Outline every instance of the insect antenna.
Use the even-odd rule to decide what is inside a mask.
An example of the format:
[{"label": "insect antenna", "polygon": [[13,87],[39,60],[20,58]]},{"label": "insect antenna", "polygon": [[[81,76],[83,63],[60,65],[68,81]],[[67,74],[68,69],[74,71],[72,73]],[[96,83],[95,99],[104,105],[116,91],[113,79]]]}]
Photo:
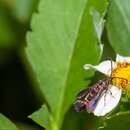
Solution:
[{"label": "insect antenna", "polygon": [[111,57],[107,58],[110,60],[111,68],[111,72],[110,77],[112,77],[112,69],[113,67],[112,62],[112,58]]},{"label": "insect antenna", "polygon": [[111,81],[115,78],[116,78],[128,81],[128,80],[122,77],[112,77],[112,67],[113,69],[112,63],[112,59],[109,57],[111,64],[111,74],[110,75]]},{"label": "insect antenna", "polygon": [[112,77],[112,81],[114,78],[122,79],[128,81],[127,79],[120,77]]}]

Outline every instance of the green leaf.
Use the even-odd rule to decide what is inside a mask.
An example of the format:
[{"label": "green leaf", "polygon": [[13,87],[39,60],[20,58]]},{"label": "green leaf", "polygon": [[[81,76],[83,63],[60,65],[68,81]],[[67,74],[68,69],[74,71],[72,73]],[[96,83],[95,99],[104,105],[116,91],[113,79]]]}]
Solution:
[{"label": "green leaf", "polygon": [[114,129],[121,130],[129,130],[130,126],[130,119],[129,121],[130,117],[130,111],[125,111],[127,112],[122,112],[118,113],[111,117],[106,119],[106,124],[102,127],[101,127],[97,130],[116,130]]},{"label": "green leaf", "polygon": [[102,15],[102,18],[99,12],[94,9],[96,8],[91,8],[90,13],[91,14],[93,18],[93,22],[97,36],[98,39],[101,44],[101,38],[104,27],[104,21],[105,23],[104,17],[106,13],[106,11],[104,11],[104,15]]},{"label": "green leaf", "polygon": [[46,105],[43,105],[40,109],[29,116],[29,118],[30,118],[43,127],[44,127],[49,130],[50,125],[50,121],[48,109],[47,109]]},{"label": "green leaf", "polygon": [[19,129],[15,126],[16,125],[12,123],[8,118],[1,114],[0,115],[0,130],[17,130]]},{"label": "green leaf", "polygon": [[61,126],[65,114],[74,101],[75,97],[80,90],[90,83],[90,79],[93,75],[92,71],[85,72],[83,69],[83,65],[87,63],[95,64],[100,60],[101,54],[100,46],[98,43],[99,39],[98,39],[94,24],[93,23],[93,19],[90,12],[93,7],[98,13],[99,11],[100,16],[103,16],[107,5],[107,0],[97,0],[99,1],[91,0],[85,0],[79,1],[71,0],[65,1],[67,0],[55,0],[55,2],[52,0],[49,1],[41,0],[39,7],[39,14],[34,14],[32,21],[32,32],[29,32],[27,36],[28,47],[27,48],[27,55],[35,73],[43,94],[44,94],[46,100],[49,107],[48,114],[50,120],[50,125],[52,130],[59,130]]},{"label": "green leaf", "polygon": [[129,44],[130,38],[130,12],[129,14],[130,10],[129,5],[130,5],[130,1],[128,0],[123,0],[125,1],[119,0],[111,0],[110,3],[109,12],[108,10],[107,24],[106,24],[108,36],[110,43],[115,51],[123,55],[130,55],[130,42]]}]

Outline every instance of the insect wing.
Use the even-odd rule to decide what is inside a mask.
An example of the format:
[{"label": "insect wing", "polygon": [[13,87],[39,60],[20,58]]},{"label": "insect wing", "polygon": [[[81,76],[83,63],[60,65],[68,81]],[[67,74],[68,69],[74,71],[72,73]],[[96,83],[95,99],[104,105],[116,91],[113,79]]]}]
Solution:
[{"label": "insect wing", "polygon": [[85,110],[86,106],[85,102],[85,98],[90,92],[91,91],[90,88],[85,88],[87,89],[84,89],[78,93],[77,98],[74,104],[74,107],[77,112],[79,112],[83,110]]},{"label": "insect wing", "polygon": [[77,99],[83,99],[85,96],[86,98],[86,96],[91,90],[90,86],[89,88],[84,89],[79,92],[77,96]]},{"label": "insect wing", "polygon": [[86,107],[86,108],[89,113],[92,112],[93,112],[97,105],[99,98],[100,100],[100,95],[98,93],[88,104]]},{"label": "insect wing", "polygon": [[85,105],[84,101],[80,100],[76,100],[76,102],[74,104],[74,108],[76,112],[81,112],[79,111],[85,110]]},{"label": "insect wing", "polygon": [[93,112],[97,105],[98,101],[102,95],[102,94],[106,92],[108,88],[108,80],[106,79],[102,80],[101,80],[96,84],[92,87],[91,88],[91,89],[88,95],[87,100],[89,101],[86,105],[86,110],[89,112]]}]

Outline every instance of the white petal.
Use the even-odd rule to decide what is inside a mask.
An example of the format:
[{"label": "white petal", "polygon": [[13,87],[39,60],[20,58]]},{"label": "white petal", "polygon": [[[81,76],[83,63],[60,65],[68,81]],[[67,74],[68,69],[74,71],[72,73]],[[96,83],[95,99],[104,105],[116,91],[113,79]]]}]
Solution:
[{"label": "white petal", "polygon": [[128,57],[124,57],[118,54],[116,56],[116,61],[118,62],[122,62],[126,61],[130,62],[130,57],[126,56]]},{"label": "white petal", "polygon": [[[86,64],[84,65],[84,69],[85,69],[88,70],[86,69],[91,69],[91,68],[96,70],[106,75],[110,76],[111,72],[111,61],[109,60],[107,60],[100,63],[100,64],[95,66],[90,64]],[[116,66],[116,65],[112,60],[112,68],[115,68]]]},{"label": "white petal", "polygon": [[122,91],[121,89],[115,86],[111,86],[111,88],[106,92],[108,93],[104,93],[101,98],[100,98],[96,107],[94,111],[93,110],[94,115],[99,116],[103,116],[112,111],[118,104],[120,100]]}]

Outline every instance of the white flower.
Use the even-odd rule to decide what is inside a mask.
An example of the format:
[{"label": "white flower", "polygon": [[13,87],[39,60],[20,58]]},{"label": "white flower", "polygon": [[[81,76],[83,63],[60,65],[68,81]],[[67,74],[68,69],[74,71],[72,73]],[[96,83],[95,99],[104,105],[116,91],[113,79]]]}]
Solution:
[{"label": "white flower", "polygon": [[[119,87],[111,86],[110,90],[107,92],[107,94],[104,93],[101,98],[100,98],[96,107],[93,112],[95,114],[93,115],[99,116],[103,116],[110,112],[114,108],[118,105],[119,101],[120,101],[121,93],[122,92],[121,89],[117,88]],[[112,92],[112,96],[111,94]]]},{"label": "white flower", "polygon": [[[112,85],[111,83],[107,92],[103,93],[101,97],[99,97],[99,99],[95,108],[93,112],[95,116],[103,116],[112,111],[118,104],[120,100],[122,91],[122,88],[127,88],[127,87],[130,82],[127,81],[130,81],[130,57],[124,57],[117,54],[115,63],[114,61],[107,60],[102,62],[98,65],[95,66],[90,64],[86,64],[84,65],[84,69],[88,70],[89,69],[94,69],[110,77],[110,76],[115,77],[112,81]],[[111,61],[112,63],[112,69],[111,66]]]}]

